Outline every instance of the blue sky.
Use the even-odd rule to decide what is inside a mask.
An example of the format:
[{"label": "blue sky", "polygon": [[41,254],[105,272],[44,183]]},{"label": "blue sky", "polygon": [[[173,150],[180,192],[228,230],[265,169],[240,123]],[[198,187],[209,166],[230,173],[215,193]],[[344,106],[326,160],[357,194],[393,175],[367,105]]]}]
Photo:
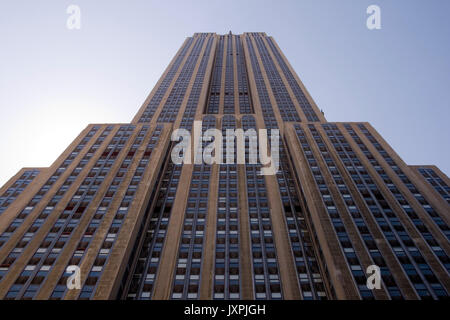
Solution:
[{"label": "blue sky", "polygon": [[[24,166],[49,166],[88,123],[117,123],[130,121],[186,37],[196,32],[239,33],[247,31],[263,31],[274,37],[320,108],[324,110],[327,121],[369,121],[408,164],[437,164],[445,173],[450,174],[449,124],[450,106],[450,0],[415,1],[409,0],[332,0],[260,1],[246,0],[153,1],[45,0],[35,1],[9,0],[0,3],[0,149],[2,153],[0,167],[0,186]],[[382,30],[366,29],[366,9],[371,3],[381,7]],[[67,8],[72,3],[81,8],[81,30],[66,29]]]}]

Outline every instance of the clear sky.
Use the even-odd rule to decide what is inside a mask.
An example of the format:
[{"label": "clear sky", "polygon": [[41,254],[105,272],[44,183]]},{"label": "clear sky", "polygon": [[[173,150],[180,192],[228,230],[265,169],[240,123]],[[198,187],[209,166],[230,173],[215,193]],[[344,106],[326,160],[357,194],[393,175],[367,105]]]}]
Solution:
[{"label": "clear sky", "polygon": [[[130,121],[186,37],[196,32],[239,33],[250,31],[263,31],[274,37],[320,108],[324,110],[327,121],[369,121],[382,135],[408,164],[434,164],[450,175],[450,121],[450,0],[415,1],[411,0],[297,0],[293,1],[213,0],[180,1],[44,0],[37,1],[1,0],[0,5],[0,186],[22,167],[48,167],[89,123],[121,123]],[[381,30],[368,30],[366,26],[366,9],[371,3],[381,7]],[[81,8],[81,30],[70,30],[65,26],[69,15],[65,12],[71,3]]]}]

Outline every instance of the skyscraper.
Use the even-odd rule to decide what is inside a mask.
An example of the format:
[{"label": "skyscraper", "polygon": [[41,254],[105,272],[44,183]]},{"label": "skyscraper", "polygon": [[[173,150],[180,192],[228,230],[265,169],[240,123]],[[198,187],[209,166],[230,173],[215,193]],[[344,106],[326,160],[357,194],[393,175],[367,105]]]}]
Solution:
[{"label": "skyscraper", "polygon": [[[90,124],[50,167],[23,169],[0,190],[0,299],[440,299],[448,297],[450,290],[449,178],[434,166],[408,166],[369,123],[328,123],[273,38],[261,33],[230,34],[198,33],[186,39],[130,124]],[[209,164],[203,161],[186,164],[175,164],[171,156],[176,143],[170,136],[175,129],[191,131],[200,120],[203,132],[215,128],[223,133],[223,142],[227,142],[226,131],[231,129],[280,131],[279,170],[275,175],[260,175],[264,163],[236,162],[236,153],[227,162]],[[69,288],[67,284],[73,275],[73,266],[79,267],[81,288]],[[378,271],[381,276],[380,287],[370,288],[367,280]],[[250,139],[244,145],[246,160],[250,157]],[[199,141],[206,148],[208,141]]]}]

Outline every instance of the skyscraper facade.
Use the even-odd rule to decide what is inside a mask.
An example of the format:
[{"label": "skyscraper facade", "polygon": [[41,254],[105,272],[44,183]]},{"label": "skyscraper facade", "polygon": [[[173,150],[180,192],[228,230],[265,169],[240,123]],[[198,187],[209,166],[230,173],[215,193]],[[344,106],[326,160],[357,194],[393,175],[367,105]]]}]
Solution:
[{"label": "skyscraper facade", "polygon": [[[378,299],[447,299],[450,292],[450,180],[435,166],[408,166],[369,123],[328,123],[273,38],[263,33],[230,34],[198,33],[186,39],[130,124],[90,124],[49,168],[25,168],[0,189],[0,299]],[[177,128],[192,132],[197,122],[202,130],[219,129],[225,142],[229,142],[226,132],[231,129],[280,131],[278,169],[275,174],[261,175],[262,163],[238,162],[236,152],[229,155],[223,148],[223,157],[230,161],[215,163],[174,163],[172,154],[178,140],[173,141],[172,134]],[[79,287],[68,287],[75,274],[73,267],[79,267]],[[368,279],[380,270],[379,286],[368,286]],[[251,155],[250,138],[243,145],[247,161]],[[200,140],[200,146],[207,148],[208,141]]]}]

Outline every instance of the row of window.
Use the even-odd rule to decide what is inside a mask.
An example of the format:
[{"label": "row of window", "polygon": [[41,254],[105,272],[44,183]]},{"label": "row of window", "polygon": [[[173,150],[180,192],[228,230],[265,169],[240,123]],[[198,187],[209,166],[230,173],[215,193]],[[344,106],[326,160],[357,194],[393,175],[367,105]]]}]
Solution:
[{"label": "row of window", "polygon": [[276,67],[274,62],[267,49],[261,37],[255,37],[255,42],[259,52],[263,66],[271,87],[274,96],[277,103],[278,109],[283,121],[299,122],[301,121],[294,104],[290,97],[290,96]]},{"label": "row of window", "polygon": [[160,263],[160,259],[166,238],[166,235],[177,189],[179,184],[182,166],[173,164],[169,158],[161,183],[156,201],[150,220],[150,224],[145,232],[142,236],[145,237],[142,247],[138,255],[137,263],[132,273],[131,283],[126,293],[126,299],[133,300],[149,300],[153,296],[154,288],[154,284]]},{"label": "row of window", "polygon": [[[325,163],[327,165],[329,174],[331,174],[337,188],[340,194],[340,199],[346,207],[347,211],[346,213],[350,215],[354,226],[356,227],[360,236],[364,243],[367,252],[372,260],[371,262],[380,268],[382,279],[390,296],[391,299],[402,299],[403,297],[396,282],[379,249],[375,240],[373,233],[369,230],[368,226],[355,201],[349,190],[347,183],[343,178],[343,174],[338,168],[327,148],[318,131],[314,125],[308,125],[309,129]],[[354,166],[352,171],[355,175],[358,171]],[[332,195],[326,194],[328,195],[323,195],[324,199],[328,198]],[[347,169],[352,167],[347,165]]]},{"label": "row of window", "polygon": [[22,175],[0,196],[0,216],[7,208],[24,190],[34,179],[38,175],[40,171],[36,169],[28,170],[24,171]]},{"label": "row of window", "polygon": [[139,120],[140,123],[150,122],[168,89],[174,78],[183,60],[189,49],[194,42],[194,38],[189,37],[187,41],[172,65],[151,99]]},{"label": "row of window", "polygon": [[206,39],[207,38],[200,37],[194,45],[193,48],[185,62],[177,79],[172,89],[163,106],[160,114],[158,118],[158,122],[167,122],[172,123],[176,118],[183,100],[184,100],[185,94],[196,65],[197,61],[200,57],[200,54]]},{"label": "row of window", "polygon": [[[48,231],[38,248],[28,262],[8,292],[6,298],[10,299],[14,298],[19,299],[32,299],[37,292],[44,281],[80,223],[80,221],[94,197],[102,185],[105,178],[108,174],[116,158],[123,148],[134,129],[134,126],[122,126],[117,132],[93,167],[89,172],[62,212],[59,215]],[[28,240],[22,239],[19,246],[22,250],[31,242],[32,237]],[[47,222],[44,226],[50,226]]]},{"label": "row of window", "polygon": [[[58,282],[49,299],[62,299],[66,292],[66,285],[67,279],[70,275],[66,271],[68,265],[81,265],[92,242],[100,226],[105,219],[112,219],[110,208],[111,204],[129,169],[132,164],[138,150],[146,136],[149,128],[148,126],[143,126],[137,135],[120,166],[108,188],[84,230],[82,237],[78,242],[72,255],[61,275]],[[130,197],[135,193],[140,179],[132,179],[130,186],[131,190],[126,192],[126,196]],[[106,259],[101,258],[95,261],[96,271],[101,270]],[[145,151],[145,156],[150,156],[151,149]],[[115,160],[109,160],[112,164]]]},{"label": "row of window", "polygon": [[[404,270],[414,287],[418,295],[424,299],[434,297],[445,296],[446,292],[435,276],[419,251],[395,210],[393,210],[383,194],[375,183],[372,176],[368,172],[339,129],[335,124],[324,124],[322,126],[335,151],[346,168],[356,187],[363,198],[368,208]],[[423,224],[410,207],[406,207],[402,206],[404,210],[418,229],[423,230]],[[386,179],[387,176],[378,163],[372,161],[372,164],[382,178]],[[390,189],[399,200],[397,191],[392,183],[386,180],[387,185],[392,185]],[[367,153],[367,149],[359,140],[359,146],[363,152],[365,151],[368,157],[373,158],[371,154]],[[355,138],[355,133],[350,130],[349,133]],[[432,234],[424,235],[425,239]]]},{"label": "row of window", "polygon": [[278,126],[268,93],[261,70],[255,52],[253,45],[250,39],[246,36],[246,43],[249,50],[249,56],[257,89],[258,96],[264,119],[264,124],[267,129],[274,128],[278,128]]},{"label": "row of window", "polygon": [[209,95],[208,102],[206,108],[206,114],[218,114],[219,112],[220,96],[222,84],[222,76],[223,56],[225,40],[225,36],[220,36],[217,43],[217,47],[215,53],[215,58],[213,68],[211,83],[209,91]]},{"label": "row of window", "polygon": [[434,170],[430,168],[418,168],[418,171],[425,179],[442,197],[449,205],[450,203],[450,186],[448,186],[442,178],[437,174],[436,174]]},{"label": "row of window", "polygon": [[317,299],[327,299],[325,288],[313,245],[311,235],[308,228],[304,212],[300,205],[300,200],[291,173],[287,155],[283,141],[281,141],[280,147],[280,159],[279,170],[276,175],[281,198],[285,222],[289,235],[291,249],[297,273],[298,281],[302,297],[306,300]]},{"label": "row of window", "polygon": [[126,191],[118,208],[115,213],[114,218],[110,222],[108,232],[105,236],[98,252],[95,260],[77,298],[81,300],[92,299],[95,294],[100,278],[105,270],[105,266],[111,257],[114,249],[114,246],[117,242],[119,235],[127,237],[127,234],[119,234],[129,214],[132,213],[131,208],[136,195],[137,190],[149,165],[151,155],[155,147],[159,140],[162,130],[162,125],[158,125],[153,132],[151,137],[146,147],[145,151],[136,168]]},{"label": "row of window", "polygon": [[[61,199],[84,167],[112,130],[111,126],[105,128],[100,136],[85,154],[64,182],[57,192],[47,204],[45,208],[40,213],[25,233],[22,238],[3,260],[0,265],[0,281],[9,270],[11,266],[22,253],[25,245],[27,245],[36,232],[41,227],[56,205]],[[91,139],[101,127],[94,126],[75,148],[72,151],[53,174],[33,197],[26,206],[12,222],[8,227],[0,236],[0,247],[2,247],[11,237],[18,228],[23,224],[25,220],[40,202],[45,195],[84,149]]]},{"label": "row of window", "polygon": [[232,39],[233,39],[231,35],[228,36],[226,36],[227,40],[227,49],[225,71],[225,76],[224,99],[224,107],[223,114],[235,114],[235,107],[234,84],[234,66],[233,43]]},{"label": "row of window", "polygon": [[374,168],[375,170],[386,185],[400,207],[406,214],[428,244],[433,252],[441,261],[446,269],[449,271],[450,263],[450,259],[444,251],[426,226],[400,191],[380,165],[368,148],[365,146],[360,138],[349,124],[344,124],[347,130]]},{"label": "row of window", "polygon": [[[177,257],[170,299],[198,299],[200,289],[202,262],[208,210],[208,192],[212,166],[208,164],[203,163],[194,165],[184,217],[182,232],[177,254]],[[202,132],[215,127],[215,117],[211,116],[204,117],[202,125]],[[203,151],[208,143],[207,141],[202,141]]]},{"label": "row of window", "polygon": [[181,121],[180,128],[183,128],[187,130],[191,130],[195,115],[197,111],[197,108],[204,82],[206,72],[206,68],[210,57],[212,44],[214,39],[212,36],[208,40],[207,46],[199,66],[196,77],[193,84],[192,88],[185,110]]},{"label": "row of window", "polygon": [[[295,262],[300,290],[304,299],[323,299],[327,298],[325,289],[320,272],[318,262],[312,244],[312,240],[309,234],[304,215],[301,209],[298,196],[296,193],[294,183],[289,170],[289,166],[283,142],[280,145],[280,152],[281,156],[280,169],[277,175],[277,181],[279,186],[285,222],[290,232],[290,238],[293,257]],[[261,71],[252,42],[248,37],[247,39],[247,45],[252,66],[265,125],[269,129],[277,129],[278,126]]]},{"label": "row of window", "polygon": [[[221,164],[219,168],[219,181],[217,207],[217,214],[215,236],[216,234],[215,245],[213,283],[212,295],[213,299],[241,299],[241,290],[240,257],[240,243],[239,222],[238,195],[237,166],[233,165]],[[227,145],[226,129],[236,130],[236,122],[234,116],[224,116],[222,119],[222,132],[223,146]],[[233,151],[232,159],[232,163],[236,163],[236,146]],[[223,154],[222,159],[227,159],[226,148],[222,149]]]},{"label": "row of window", "polygon": [[418,190],[414,183],[407,177],[403,171],[393,159],[386,151],[365,126],[364,124],[358,124],[359,128],[377,150],[379,154],[383,157],[386,162],[397,175],[412,194],[423,209],[431,218],[438,227],[444,233],[446,237],[450,240],[450,228],[445,222],[437,213],[435,210]]},{"label": "row of window", "polygon": [[247,71],[247,67],[246,65],[244,51],[242,45],[242,39],[239,35],[235,37],[235,42],[237,65],[237,76],[238,82],[239,102],[240,114],[248,114],[253,113],[253,109],[251,103],[251,97],[250,99]]},{"label": "row of window", "polygon": [[308,121],[315,122],[319,121],[319,119],[315,111],[314,111],[299,84],[285,62],[279,51],[276,47],[271,37],[265,37],[269,46],[269,47],[275,56],[279,65],[283,72],[300,106]]},{"label": "row of window", "polygon": [[331,195],[331,193],[320,168],[308,142],[304,131],[297,123],[294,127],[304,155],[308,163],[312,175],[315,181],[317,188],[321,194],[323,205],[326,209],[330,221],[334,229],[336,238],[338,239],[342,253],[346,259],[351,271],[356,286],[360,294],[363,299],[373,299],[373,292],[366,287],[366,279],[363,267],[350,239],[347,228],[343,223],[342,214],[337,208],[335,200]]},{"label": "row of window", "polygon": [[[253,292],[255,299],[259,300],[264,299],[282,299],[283,297],[281,280],[278,266],[279,262],[272,229],[272,223],[268,200],[267,188],[264,176],[260,174],[261,164],[250,164],[248,159],[246,159],[245,169],[247,192],[247,196],[248,212],[250,228],[250,239],[252,263]],[[244,131],[252,128],[256,128],[256,122],[252,116],[244,116],[242,120],[242,127]],[[249,157],[249,142],[247,138],[245,142],[246,153],[246,157]]]}]

